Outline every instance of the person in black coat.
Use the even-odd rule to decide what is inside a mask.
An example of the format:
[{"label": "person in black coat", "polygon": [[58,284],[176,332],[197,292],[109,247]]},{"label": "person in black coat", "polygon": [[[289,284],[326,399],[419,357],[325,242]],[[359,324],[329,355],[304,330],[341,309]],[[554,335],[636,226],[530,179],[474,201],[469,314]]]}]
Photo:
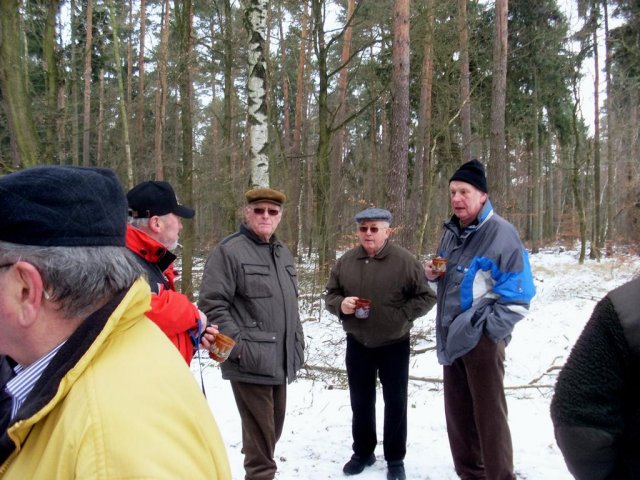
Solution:
[{"label": "person in black coat", "polygon": [[640,456],[638,452],[638,440],[640,436],[640,278],[633,280],[610,292],[597,304],[589,321],[578,339],[558,377],[551,405],[551,416],[554,426],[556,440],[570,472],[577,480],[623,479],[640,479]]}]

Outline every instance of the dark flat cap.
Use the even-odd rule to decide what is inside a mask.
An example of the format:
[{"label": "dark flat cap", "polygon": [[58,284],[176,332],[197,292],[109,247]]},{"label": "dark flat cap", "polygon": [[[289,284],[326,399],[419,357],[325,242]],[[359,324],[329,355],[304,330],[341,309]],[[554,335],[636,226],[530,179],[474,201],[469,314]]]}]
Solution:
[{"label": "dark flat cap", "polygon": [[368,208],[358,213],[354,216],[355,221],[359,223],[365,221],[378,220],[387,222],[391,224],[392,218],[392,214],[388,210],[379,208]]},{"label": "dark flat cap", "polygon": [[145,181],[135,186],[127,193],[127,197],[129,208],[129,216],[136,218],[149,218],[153,216],[160,216],[172,213],[183,218],[194,218],[195,212],[193,209],[179,204],[173,188],[168,182],[162,181]]},{"label": "dark flat cap", "polygon": [[61,166],[46,166],[26,169],[0,177],[0,240],[16,244],[42,246],[124,246],[127,217],[127,204],[124,192],[114,172],[104,168]]},{"label": "dark flat cap", "polygon": [[461,181],[472,185],[482,192],[487,193],[488,191],[487,182],[484,165],[476,159],[470,160],[472,161],[467,162],[460,166],[450,179],[449,182],[454,181]]},{"label": "dark flat cap", "polygon": [[245,195],[247,203],[252,203],[262,201],[269,202],[273,203],[277,205],[282,205],[286,201],[286,197],[283,193],[273,189],[269,188],[255,188],[246,192]]}]

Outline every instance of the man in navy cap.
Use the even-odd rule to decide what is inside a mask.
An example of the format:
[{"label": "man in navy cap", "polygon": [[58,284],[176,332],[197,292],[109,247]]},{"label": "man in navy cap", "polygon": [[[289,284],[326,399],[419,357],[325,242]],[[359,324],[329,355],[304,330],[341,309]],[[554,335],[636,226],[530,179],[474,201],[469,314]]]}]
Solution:
[{"label": "man in navy cap", "polygon": [[494,480],[514,479],[511,438],[507,418],[507,406],[503,388],[505,349],[515,324],[525,316],[535,291],[527,253],[514,227],[495,213],[489,198],[484,166],[476,159],[460,166],[448,181],[453,217],[445,224],[437,255],[447,259],[446,271],[442,274],[433,270],[433,260],[425,264],[426,277],[437,284],[436,336],[438,361],[443,365],[445,408],[448,435],[456,471],[461,478],[484,478]]},{"label": "man in navy cap", "polygon": [[[426,314],[435,305],[435,295],[426,282],[421,264],[410,252],[389,242],[392,214],[386,209],[368,208],[355,216],[360,245],[346,252],[333,267],[326,289],[326,308],[339,318],[347,335],[346,362],[352,411],[353,456],[342,468],[346,475],[357,475],[377,460],[374,451],[377,443],[375,406],[377,377],[381,382],[385,407],[383,441],[388,480],[404,480],[406,476],[404,468],[407,434],[407,400],[410,348],[410,331],[415,319]],[[361,310],[361,300],[370,300],[369,307]]]},{"label": "man in navy cap", "polygon": [[125,247],[127,200],[115,174],[109,169],[56,166],[27,169],[0,177],[0,476],[3,480],[47,478],[211,478],[226,480],[231,478],[224,446],[211,412],[191,373],[177,358],[175,350],[156,326],[145,316],[150,300],[149,287],[135,258]]},{"label": "man in navy cap", "polygon": [[187,296],[175,290],[173,263],[176,257],[171,251],[178,246],[179,234],[182,228],[181,218],[192,219],[196,213],[193,209],[179,204],[175,192],[169,183],[164,181],[144,181],[131,189],[127,194],[129,217],[126,238],[127,247],[133,252],[145,271],[152,291],[151,309],[147,314],[171,340],[187,363],[190,364],[201,334],[206,332],[205,342],[212,342],[218,329],[214,326],[206,327],[207,317],[190,300]]}]

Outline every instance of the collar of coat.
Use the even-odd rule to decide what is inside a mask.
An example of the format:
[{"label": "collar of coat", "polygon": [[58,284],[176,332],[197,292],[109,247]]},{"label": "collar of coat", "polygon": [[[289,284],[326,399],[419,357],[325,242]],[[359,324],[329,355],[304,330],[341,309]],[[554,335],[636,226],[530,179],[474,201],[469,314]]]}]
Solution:
[{"label": "collar of coat", "polygon": [[[24,442],[33,426],[44,417],[60,402],[65,398],[77,378],[88,368],[96,354],[101,350],[105,341],[113,332],[126,330],[134,323],[144,318],[144,312],[148,310],[150,291],[147,283],[141,276],[130,288],[119,293],[102,307],[87,317],[60,349],[50,362],[17,414],[8,430],[0,435],[0,464],[2,464],[15,449],[17,445]],[[113,315],[116,308],[121,313],[117,316]],[[3,357],[0,361],[7,362],[9,358]]]},{"label": "collar of coat", "polygon": [[391,244],[388,238],[382,247],[374,256],[370,256],[366,251],[362,245],[359,246],[360,251],[359,252],[358,259],[370,258],[377,259],[382,259],[389,255],[391,249],[387,247]]},{"label": "collar of coat", "polygon": [[174,262],[177,257],[162,244],[141,230],[127,224],[126,237],[126,247],[148,262],[157,265],[163,272]]}]

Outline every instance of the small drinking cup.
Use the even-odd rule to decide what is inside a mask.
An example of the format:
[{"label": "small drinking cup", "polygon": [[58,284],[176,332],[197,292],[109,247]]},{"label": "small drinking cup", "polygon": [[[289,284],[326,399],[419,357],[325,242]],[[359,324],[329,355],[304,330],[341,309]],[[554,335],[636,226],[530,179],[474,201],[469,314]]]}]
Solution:
[{"label": "small drinking cup", "polygon": [[214,341],[211,345],[209,351],[209,357],[221,363],[225,361],[228,357],[235,344],[235,341],[229,337],[219,332],[216,336]]},{"label": "small drinking cup", "polygon": [[370,300],[362,298],[357,298],[355,306],[355,317],[359,319],[365,319],[369,317],[371,302]]},{"label": "small drinking cup", "polygon": [[446,273],[447,263],[447,259],[439,256],[437,256],[432,259],[432,271],[440,276],[444,275]]}]

